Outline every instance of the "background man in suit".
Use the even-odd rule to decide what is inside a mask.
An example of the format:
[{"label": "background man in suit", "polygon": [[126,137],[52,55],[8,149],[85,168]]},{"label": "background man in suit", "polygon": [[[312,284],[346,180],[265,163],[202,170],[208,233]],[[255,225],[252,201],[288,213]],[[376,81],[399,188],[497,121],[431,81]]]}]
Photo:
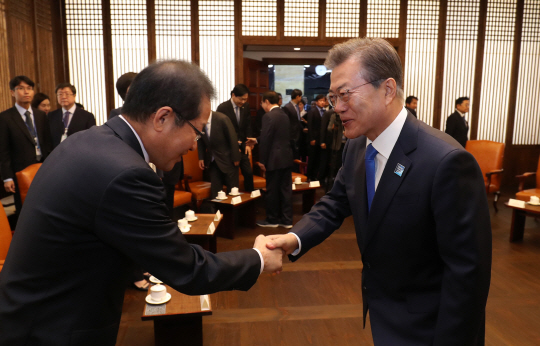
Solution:
[{"label": "background man in suit", "polygon": [[319,179],[319,171],[321,147],[320,148],[321,140],[320,142],[321,130],[321,119],[325,111],[325,106],[327,105],[326,96],[322,94],[320,94],[315,97],[315,107],[313,107],[306,113],[308,132],[308,160],[307,175],[310,180],[315,181]]},{"label": "background man in suit", "polygon": [[413,116],[417,117],[416,111],[418,103],[418,98],[414,96],[408,96],[405,101],[405,107]]},{"label": "background man in suit", "polygon": [[266,219],[257,222],[257,225],[264,227],[275,227],[279,226],[287,228],[292,228],[292,186],[291,169],[293,161],[292,152],[290,145],[288,117],[278,105],[278,96],[274,91],[264,92],[262,99],[262,106],[267,113],[264,115],[262,124],[261,135],[257,141],[259,142],[260,162],[261,170],[266,171],[266,185],[267,193],[265,197],[266,207]]},{"label": "background man in suit", "polygon": [[468,97],[461,97],[456,100],[455,104],[456,110],[447,119],[446,127],[445,132],[451,136],[455,139],[465,148],[468,138],[468,134],[469,126],[467,120],[465,119],[465,115],[469,110],[469,104],[470,102]]},{"label": "background man in suit", "polygon": [[[132,72],[128,72],[119,77],[116,83],[116,88],[119,95],[122,99],[124,101],[128,90],[130,86],[137,74],[137,73]],[[121,114],[122,107],[120,107],[115,109],[111,110],[110,115],[109,113],[108,119]]]},{"label": "background man in suit", "polygon": [[239,172],[238,167],[241,155],[235,131],[233,125],[227,116],[219,112],[211,112],[204,129],[204,140],[198,141],[199,167],[203,170],[208,168],[211,182],[211,198],[216,198],[219,191],[226,185],[229,193],[232,187],[238,187],[239,183]]},{"label": "background man in suit", "polygon": [[241,151],[240,162],[240,169],[244,178],[244,190],[250,192],[254,190],[253,181],[253,172],[249,158],[252,148],[251,146],[246,146],[245,142],[247,137],[252,137],[251,117],[249,103],[247,103],[249,95],[249,89],[243,84],[237,84],[231,92],[231,99],[220,104],[217,108],[217,112],[221,112],[227,116],[234,127],[239,146]]},{"label": "background man in suit", "polygon": [[15,106],[0,113],[0,171],[5,190],[10,193],[15,193],[14,198],[17,214],[21,210],[21,201],[17,186],[15,173],[34,163],[42,162],[48,156],[52,149],[52,144],[49,126],[45,113],[30,106],[34,95],[34,82],[26,76],[17,76],[9,82],[11,94],[15,99]]},{"label": "background man in suit", "polygon": [[332,70],[329,100],[342,119],[348,140],[344,149],[343,164],[330,191],[295,226],[291,234],[272,236],[276,246],[282,246],[293,261],[324,240],[341,225],[344,218],[353,215],[357,238],[363,261],[362,292],[364,307],[364,321],[369,308],[372,333],[375,345],[425,346],[432,345],[484,345],[485,307],[489,289],[491,265],[491,225],[482,174],[474,158],[449,136],[417,120],[404,109],[402,65],[396,50],[385,39],[352,39],[336,46],[330,51],[325,65]]},{"label": "background man in suit", "polygon": [[300,112],[301,111],[298,106],[298,102],[302,99],[302,91],[298,89],[294,89],[291,94],[291,101],[282,108],[285,113],[288,117],[290,124],[290,137],[291,147],[293,151],[293,158],[298,160],[299,156],[298,143],[302,129],[301,123]]},{"label": "background man in suit", "polygon": [[[332,155],[334,154],[333,149],[333,138],[334,136],[333,127],[328,128],[331,119],[335,112],[331,107],[325,111],[321,119],[320,134],[320,158],[319,173],[318,180],[325,184],[325,192],[327,192],[329,188],[327,177],[331,178],[335,177],[335,174],[332,175],[331,168]],[[326,98],[325,96],[326,104],[329,104]]]},{"label": "background man in suit", "polygon": [[76,88],[72,85],[68,83],[61,83],[56,87],[55,94],[56,92],[58,103],[62,107],[48,114],[53,144],[53,148],[59,145],[63,138],[65,138],[79,131],[88,129],[97,124],[93,114],[75,105],[76,92]]},{"label": "background man in suit", "polygon": [[214,87],[198,67],[187,62],[170,60],[153,64],[141,71],[132,84],[124,105],[122,115],[114,117],[105,124],[69,137],[66,144],[55,149],[38,172],[29,191],[5,264],[0,274],[0,345],[115,345],[122,309],[127,271],[133,260],[175,289],[186,294],[196,295],[234,289],[247,290],[255,283],[262,269],[273,272],[281,268],[281,251],[271,252],[265,248],[266,238],[260,235],[255,242],[255,248],[214,254],[188,243],[174,222],[169,218],[162,182],[147,163],[152,161],[160,170],[169,171],[189,149],[193,150],[210,113],[210,98],[214,96]]}]

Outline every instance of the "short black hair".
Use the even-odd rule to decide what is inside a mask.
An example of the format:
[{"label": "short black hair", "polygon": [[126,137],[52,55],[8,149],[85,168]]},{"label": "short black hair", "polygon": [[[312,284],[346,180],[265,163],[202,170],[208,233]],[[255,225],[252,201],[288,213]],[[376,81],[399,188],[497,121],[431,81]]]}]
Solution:
[{"label": "short black hair", "polygon": [[279,101],[279,97],[275,91],[268,91],[262,94],[262,102],[266,101],[267,100],[273,105],[277,105]]},{"label": "short black hair", "polygon": [[134,79],[126,96],[125,102],[122,107],[122,114],[138,122],[143,123],[159,108],[167,106],[171,107],[176,113],[176,124],[181,127],[185,120],[192,120],[198,118],[202,109],[202,98],[206,96],[210,99],[214,98],[215,92],[211,82],[199,67],[186,61],[178,60],[161,60],[153,63],[141,71]]},{"label": "short black hair", "polygon": [[458,97],[460,98],[456,99],[455,104],[456,107],[461,104],[465,101],[469,100],[469,97]]},{"label": "short black hair", "polygon": [[291,93],[291,99],[294,99],[298,97],[298,96],[302,96],[302,91],[298,89],[294,89]]},{"label": "short black hair", "polygon": [[278,97],[281,98],[282,98],[282,94],[281,93],[277,93]]},{"label": "short black hair", "polygon": [[410,104],[413,100],[417,100],[418,102],[418,98],[417,97],[410,95],[412,96],[408,96],[405,101],[406,104]]},{"label": "short black hair", "polygon": [[47,94],[41,93],[36,93],[31,103],[31,106],[34,108],[38,108],[39,105],[45,100],[50,100],[50,99]]},{"label": "short black hair", "polygon": [[315,101],[319,101],[321,99],[326,98],[326,95],[322,94],[320,94],[315,97]]},{"label": "short black hair", "polygon": [[128,72],[119,77],[116,83],[116,88],[119,95],[122,99],[123,100],[125,100],[126,94],[128,89],[133,81],[137,75],[137,73],[132,72]]},{"label": "short black hair", "polygon": [[33,87],[36,85],[34,83],[29,77],[22,75],[18,76],[17,76],[10,80],[9,84],[10,90],[15,90],[16,87],[20,85],[21,82],[24,82],[30,86]]},{"label": "short black hair", "polygon": [[242,84],[237,84],[233,89],[231,92],[231,96],[232,95],[234,94],[236,97],[240,97],[246,94],[249,94],[249,89],[246,85]]},{"label": "short black hair", "polygon": [[75,95],[76,95],[76,89],[72,84],[68,83],[61,83],[57,85],[55,91],[55,95],[58,91],[58,90],[66,88],[70,88],[71,92]]}]

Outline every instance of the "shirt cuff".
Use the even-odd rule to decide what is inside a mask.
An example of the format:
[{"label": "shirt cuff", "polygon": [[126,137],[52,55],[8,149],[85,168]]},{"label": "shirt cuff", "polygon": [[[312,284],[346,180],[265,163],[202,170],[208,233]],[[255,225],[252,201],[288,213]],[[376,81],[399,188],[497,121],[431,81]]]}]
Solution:
[{"label": "shirt cuff", "polygon": [[260,275],[263,271],[264,267],[264,260],[262,254],[259,249],[253,248],[259,255],[261,262]]},{"label": "shirt cuff", "polygon": [[290,255],[294,256],[297,256],[301,251],[301,241],[299,237],[294,233],[293,232],[289,232],[289,234],[293,234],[297,239],[298,243],[298,249],[297,249]]},{"label": "shirt cuff", "polygon": [[6,182],[13,181],[13,179],[11,178],[10,178],[3,180],[4,184]]}]

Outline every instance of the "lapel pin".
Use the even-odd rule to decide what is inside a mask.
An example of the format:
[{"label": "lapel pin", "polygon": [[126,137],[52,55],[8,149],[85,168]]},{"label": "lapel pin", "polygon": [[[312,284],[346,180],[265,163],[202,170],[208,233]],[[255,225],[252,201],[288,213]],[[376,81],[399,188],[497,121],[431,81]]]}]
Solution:
[{"label": "lapel pin", "polygon": [[398,163],[396,166],[395,170],[394,171],[395,174],[401,177],[403,173],[405,168],[402,164]]}]

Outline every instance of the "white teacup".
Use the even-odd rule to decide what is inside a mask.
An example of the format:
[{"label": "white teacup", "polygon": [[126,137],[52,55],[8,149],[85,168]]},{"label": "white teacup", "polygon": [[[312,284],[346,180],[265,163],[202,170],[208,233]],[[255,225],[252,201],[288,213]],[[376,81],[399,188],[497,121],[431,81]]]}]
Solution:
[{"label": "white teacup", "polygon": [[239,193],[239,189],[237,187],[233,187],[232,189],[231,187],[231,194],[234,195],[238,195]]},{"label": "white teacup", "polygon": [[226,197],[226,195],[224,191],[219,191],[217,197],[217,198],[221,199],[225,199]]},{"label": "white teacup", "polygon": [[195,217],[195,212],[191,210],[189,210],[185,212],[185,219],[190,220],[194,219]]},{"label": "white teacup", "polygon": [[151,290],[151,300],[155,301],[156,302],[162,301],[166,296],[166,287],[160,284],[158,284],[153,286],[152,286],[150,290]]},{"label": "white teacup", "polygon": [[301,178],[300,177],[296,177],[294,181],[296,185],[297,184],[301,184]]},{"label": "white teacup", "polygon": [[536,196],[531,196],[530,199],[530,203],[535,204],[540,204],[540,198]]},{"label": "white teacup", "polygon": [[181,219],[179,219],[178,222],[178,226],[182,229],[187,227],[188,225],[188,220],[185,218]]}]

